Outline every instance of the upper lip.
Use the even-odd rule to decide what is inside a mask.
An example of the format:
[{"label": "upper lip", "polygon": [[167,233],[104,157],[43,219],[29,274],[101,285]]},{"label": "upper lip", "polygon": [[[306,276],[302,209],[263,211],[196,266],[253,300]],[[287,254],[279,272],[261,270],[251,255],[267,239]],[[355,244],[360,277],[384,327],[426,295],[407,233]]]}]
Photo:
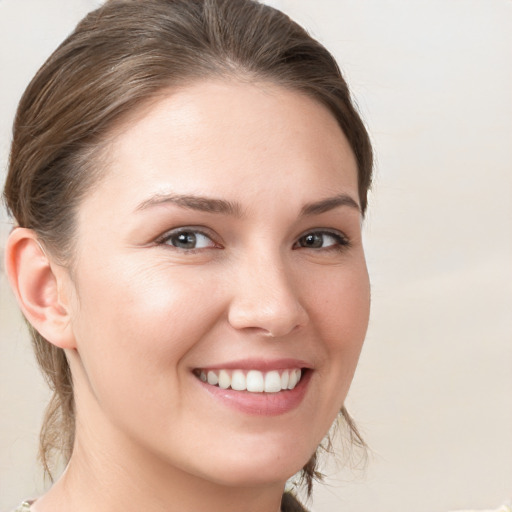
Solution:
[{"label": "upper lip", "polygon": [[306,361],[293,358],[267,359],[252,358],[250,359],[242,359],[205,366],[197,367],[203,370],[213,370],[230,369],[252,370],[267,371],[301,368],[309,369],[313,368],[312,364]]}]

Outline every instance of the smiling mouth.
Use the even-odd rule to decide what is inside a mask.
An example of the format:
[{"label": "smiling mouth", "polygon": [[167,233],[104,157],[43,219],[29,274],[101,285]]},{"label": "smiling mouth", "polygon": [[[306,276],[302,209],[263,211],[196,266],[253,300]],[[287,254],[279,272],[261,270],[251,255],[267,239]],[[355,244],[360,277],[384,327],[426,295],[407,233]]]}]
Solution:
[{"label": "smiling mouth", "polygon": [[278,393],[282,391],[290,391],[294,389],[300,381],[303,376],[305,370],[298,368],[292,368],[281,370],[275,370],[264,372],[258,370],[224,369],[195,369],[193,373],[198,379],[207,384],[223,389],[231,389],[237,391],[246,391],[252,393]]}]

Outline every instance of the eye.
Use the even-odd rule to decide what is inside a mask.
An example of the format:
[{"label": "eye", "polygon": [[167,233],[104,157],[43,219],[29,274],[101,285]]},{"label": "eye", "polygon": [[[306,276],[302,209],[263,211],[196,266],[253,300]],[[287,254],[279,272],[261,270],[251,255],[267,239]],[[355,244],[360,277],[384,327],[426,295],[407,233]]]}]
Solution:
[{"label": "eye", "polygon": [[196,229],[190,228],[180,228],[182,229],[172,231],[165,234],[161,239],[157,241],[160,244],[173,246],[179,249],[192,250],[217,247],[217,244],[206,234]]},{"label": "eye", "polygon": [[350,245],[348,239],[340,233],[325,231],[313,231],[305,234],[299,238],[293,248],[327,249],[339,248]]}]

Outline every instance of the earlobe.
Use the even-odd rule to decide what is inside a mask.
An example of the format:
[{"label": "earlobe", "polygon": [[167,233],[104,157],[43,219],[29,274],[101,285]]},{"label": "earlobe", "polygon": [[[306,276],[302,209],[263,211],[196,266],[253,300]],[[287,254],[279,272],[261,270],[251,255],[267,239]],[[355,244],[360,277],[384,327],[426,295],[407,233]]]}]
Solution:
[{"label": "earlobe", "polygon": [[62,293],[65,275],[65,271],[52,262],[41,246],[34,231],[26,228],[15,228],[11,233],[8,239],[5,251],[5,268],[11,285],[23,313],[32,326],[49,342],[61,348],[76,348],[72,330],[67,299]]}]

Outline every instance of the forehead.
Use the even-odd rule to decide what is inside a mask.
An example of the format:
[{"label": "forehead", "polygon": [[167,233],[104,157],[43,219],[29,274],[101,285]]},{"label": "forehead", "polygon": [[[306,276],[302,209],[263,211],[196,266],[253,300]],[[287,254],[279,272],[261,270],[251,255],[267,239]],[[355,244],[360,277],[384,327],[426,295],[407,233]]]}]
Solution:
[{"label": "forehead", "polygon": [[107,169],[97,192],[110,202],[127,202],[126,207],[144,200],[144,195],[173,192],[224,196],[237,195],[236,200],[262,193],[270,188],[282,190],[292,184],[302,192],[304,202],[315,198],[307,197],[308,193],[329,195],[340,191],[352,191],[357,199],[357,167],[353,153],[335,118],[325,106],[307,96],[271,83],[245,83],[233,81],[210,81],[197,83],[177,90],[164,91],[150,103],[128,118],[116,131],[109,147]]}]

